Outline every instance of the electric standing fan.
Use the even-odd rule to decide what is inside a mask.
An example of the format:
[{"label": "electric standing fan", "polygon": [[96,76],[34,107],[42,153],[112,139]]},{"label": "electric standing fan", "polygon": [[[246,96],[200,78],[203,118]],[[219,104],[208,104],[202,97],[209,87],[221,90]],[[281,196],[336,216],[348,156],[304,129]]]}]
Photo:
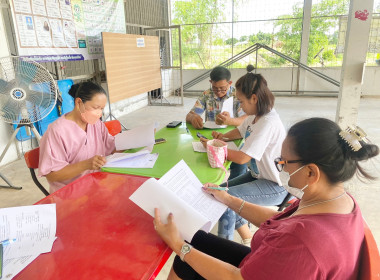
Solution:
[{"label": "electric standing fan", "polygon": [[[13,133],[0,157],[0,163],[11,144],[21,127],[25,127],[27,131],[31,130],[39,142],[40,136],[33,124],[47,116],[53,109],[56,103],[58,93],[56,83],[48,70],[38,63],[31,61],[25,61],[22,57],[13,56],[0,58],[0,118],[6,122],[18,125]],[[0,172],[0,177],[10,186],[0,186],[5,188],[20,189],[22,188],[12,186]]]}]

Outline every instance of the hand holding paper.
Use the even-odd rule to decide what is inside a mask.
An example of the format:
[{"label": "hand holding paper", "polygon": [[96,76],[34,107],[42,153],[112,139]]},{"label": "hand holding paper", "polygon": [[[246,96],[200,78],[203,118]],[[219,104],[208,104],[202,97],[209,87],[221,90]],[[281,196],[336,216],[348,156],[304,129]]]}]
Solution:
[{"label": "hand holding paper", "polygon": [[151,124],[142,126],[131,129],[118,134],[115,137],[115,142],[116,150],[123,150],[136,148],[148,146],[154,146],[155,142],[154,134],[155,124]]},{"label": "hand holding paper", "polygon": [[149,179],[131,195],[130,199],[145,211],[153,217],[155,208],[160,209],[162,222],[166,224],[169,213],[174,213],[175,221],[181,235],[186,240],[190,242],[195,232],[201,229],[209,232],[227,208],[227,207],[202,190],[202,184],[182,159],[158,181],[153,178]]},{"label": "hand holding paper", "polygon": [[207,121],[204,125],[205,128],[215,129],[219,128],[223,128],[227,127],[226,121],[234,115],[233,112],[233,97],[229,97],[228,99],[224,101],[222,106],[221,113],[216,116],[215,122],[209,121]]}]

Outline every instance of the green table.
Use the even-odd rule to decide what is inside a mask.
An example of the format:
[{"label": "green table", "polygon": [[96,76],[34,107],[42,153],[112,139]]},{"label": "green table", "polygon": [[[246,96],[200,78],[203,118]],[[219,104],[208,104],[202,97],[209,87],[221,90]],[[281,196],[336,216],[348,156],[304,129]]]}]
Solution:
[{"label": "green table", "polygon": [[[102,168],[102,171],[136,175],[151,177],[160,178],[169,170],[182,159],[183,159],[202,183],[206,183],[209,182],[217,184],[222,183],[225,175],[225,172],[220,168],[211,168],[208,161],[207,153],[194,152],[192,142],[200,140],[196,135],[197,131],[198,131],[208,138],[212,138],[211,134],[213,130],[209,129],[195,130],[191,124],[184,123],[176,128],[163,128],[156,133],[155,138],[165,138],[167,142],[154,145],[152,153],[158,153],[159,155],[157,160],[153,168]],[[225,133],[235,128],[236,127],[230,126],[223,129],[218,129],[219,132]],[[224,166],[228,169],[231,163],[230,161],[225,161]],[[236,140],[235,143],[238,147],[242,140]]]}]

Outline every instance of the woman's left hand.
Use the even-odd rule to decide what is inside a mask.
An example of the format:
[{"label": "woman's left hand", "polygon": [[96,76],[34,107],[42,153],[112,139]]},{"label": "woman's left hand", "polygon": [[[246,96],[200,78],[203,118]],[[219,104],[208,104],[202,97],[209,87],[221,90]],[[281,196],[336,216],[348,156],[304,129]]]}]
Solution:
[{"label": "woman's left hand", "polygon": [[179,253],[180,250],[184,242],[183,238],[181,237],[174,220],[173,214],[171,212],[168,216],[168,222],[169,223],[165,224],[161,222],[160,211],[158,208],[155,208],[155,214],[154,221],[153,221],[155,229],[158,234],[162,239],[174,252]]},{"label": "woman's left hand", "polygon": [[209,140],[210,139],[206,139],[202,137],[201,136],[200,141],[204,147],[205,148],[207,148],[207,143]]}]

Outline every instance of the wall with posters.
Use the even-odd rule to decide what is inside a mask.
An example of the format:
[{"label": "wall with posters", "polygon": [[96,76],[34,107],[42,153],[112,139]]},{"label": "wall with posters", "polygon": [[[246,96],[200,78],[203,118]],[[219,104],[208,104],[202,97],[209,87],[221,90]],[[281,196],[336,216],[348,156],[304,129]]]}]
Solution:
[{"label": "wall with posters", "polygon": [[40,62],[62,61],[83,60],[94,59],[102,57],[102,49],[101,32],[104,31],[116,33],[125,33],[125,21],[123,0],[10,0],[12,14],[18,50],[18,54]]}]

